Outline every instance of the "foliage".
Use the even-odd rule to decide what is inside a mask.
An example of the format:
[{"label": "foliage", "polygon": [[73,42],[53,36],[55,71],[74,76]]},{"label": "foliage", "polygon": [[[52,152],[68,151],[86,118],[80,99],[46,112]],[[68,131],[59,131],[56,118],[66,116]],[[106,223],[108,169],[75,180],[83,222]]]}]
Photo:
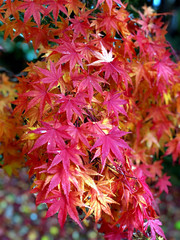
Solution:
[{"label": "foliage", "polygon": [[[22,149],[22,155],[26,156],[25,165],[29,167],[29,177],[34,179],[31,191],[36,194],[36,204],[46,203],[48,207],[46,218],[58,213],[59,225],[63,227],[68,214],[82,229],[84,221],[89,215],[93,215],[96,223],[101,225],[99,232],[104,233],[105,239],[132,239],[133,234],[141,232],[145,236],[155,240],[157,235],[165,238],[164,234],[160,227],[161,223],[158,219],[158,212],[157,199],[162,191],[168,192],[169,177],[162,173],[162,158],[154,162],[153,155],[158,156],[159,150],[164,151],[164,146],[168,147],[167,154],[174,152],[173,161],[176,161],[180,153],[178,144],[180,87],[179,77],[180,69],[179,63],[172,62],[171,47],[165,38],[166,28],[161,17],[150,8],[145,6],[143,12],[138,12],[140,18],[133,18],[126,9],[127,4],[123,4],[120,0],[98,0],[95,11],[87,9],[83,3],[77,0],[58,0],[12,1],[2,2],[0,19],[2,23],[0,30],[4,32],[5,38],[9,37],[13,40],[21,34],[26,42],[32,42],[34,49],[39,51],[39,60],[34,63],[29,63],[22,76],[18,78],[19,82],[17,86],[18,98],[12,103],[16,106],[12,115],[11,110],[8,106],[10,98],[5,103],[6,95],[3,91],[6,82],[2,81],[2,104],[1,112],[6,119],[0,121],[6,126],[1,133],[1,145],[4,163],[3,168],[10,163],[5,154],[12,141],[17,148],[16,137],[21,137],[18,143]],[[15,169],[21,166],[19,149],[13,152],[15,158],[11,159]],[[80,208],[84,213],[84,219],[80,216]]]}]

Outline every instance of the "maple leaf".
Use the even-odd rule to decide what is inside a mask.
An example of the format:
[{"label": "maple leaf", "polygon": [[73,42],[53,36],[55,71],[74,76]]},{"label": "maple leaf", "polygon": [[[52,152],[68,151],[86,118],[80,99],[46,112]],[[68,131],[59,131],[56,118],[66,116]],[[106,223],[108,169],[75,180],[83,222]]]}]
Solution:
[{"label": "maple leaf", "polygon": [[124,159],[123,152],[124,149],[131,149],[125,141],[121,139],[121,137],[129,133],[129,132],[120,131],[117,127],[113,127],[108,134],[105,134],[102,130],[102,134],[98,136],[98,139],[90,150],[92,151],[94,149],[100,146],[101,146],[101,154],[100,154],[102,162],[102,172],[105,166],[106,162],[107,161],[105,161],[108,156],[110,152],[110,151],[115,155],[117,159],[123,163],[124,163]]},{"label": "maple leaf", "polygon": [[112,51],[112,47],[109,53],[107,51],[103,45],[101,42],[101,44],[102,54],[97,51],[93,51],[93,53],[99,60],[96,61],[87,65],[92,66],[98,66],[102,65],[101,70],[99,71],[104,71],[105,73],[105,79],[107,79],[111,76],[116,83],[118,83],[118,72],[125,84],[126,88],[128,87],[128,81],[131,82],[131,80],[125,69],[122,67],[122,63],[117,60],[118,59],[111,57],[113,56]]},{"label": "maple leaf", "polygon": [[70,16],[73,11],[75,11],[73,12],[77,15],[79,11],[79,8],[83,8],[84,6],[84,5],[81,1],[77,0],[67,0],[66,6],[68,10],[68,15]]},{"label": "maple leaf", "polygon": [[118,203],[108,196],[99,190],[98,193],[93,189],[92,188],[88,194],[88,195],[90,199],[86,204],[88,204],[90,207],[89,211],[86,214],[85,218],[86,218],[92,214],[94,211],[95,219],[96,224],[100,218],[102,214],[100,213],[103,211],[108,215],[112,217],[113,218],[109,204],[118,204]]},{"label": "maple leaf", "polygon": [[81,151],[77,149],[77,146],[75,142],[74,144],[70,145],[65,145],[65,143],[63,147],[62,144],[59,148],[52,151],[51,152],[55,154],[57,154],[56,155],[53,160],[50,166],[50,168],[51,168],[56,165],[62,162],[64,170],[68,175],[70,165],[70,161],[71,161],[77,166],[81,166],[79,167],[84,168],[83,165],[80,155],[81,156],[85,155],[81,152]]},{"label": "maple leaf", "polygon": [[61,227],[62,229],[64,225],[67,217],[67,208],[66,204],[67,205],[65,197],[62,195],[60,195],[60,200],[58,200],[54,199],[51,204],[46,214],[46,218],[48,218],[52,216],[58,212],[58,220]]},{"label": "maple leaf", "polygon": [[43,69],[39,67],[37,67],[41,73],[42,73],[46,76],[45,78],[41,78],[41,81],[43,81],[43,83],[49,83],[49,88],[48,88],[49,90],[58,85],[59,83],[60,85],[61,78],[63,75],[63,73],[61,71],[61,67],[60,65],[58,69],[57,70],[53,62],[51,60],[50,63],[50,70]]},{"label": "maple leaf", "polygon": [[133,207],[133,209],[125,211],[122,212],[121,215],[120,219],[118,220],[118,224],[120,224],[120,227],[119,232],[124,232],[125,229],[128,229],[127,234],[128,234],[128,238],[126,239],[132,239],[133,231],[134,233],[134,228],[138,228],[139,222],[142,218],[142,211],[141,213],[141,217],[137,215],[136,211],[136,207],[135,210]]},{"label": "maple leaf", "polygon": [[68,95],[66,96],[61,94],[59,100],[58,98],[57,103],[60,103],[61,105],[59,109],[58,114],[65,111],[66,112],[67,120],[70,122],[74,113],[82,119],[83,119],[83,117],[82,112],[83,114],[82,108],[85,104],[84,98],[83,100],[80,95],[78,96],[77,94],[75,97]]},{"label": "maple leaf", "polygon": [[70,19],[70,20],[72,23],[69,27],[69,29],[73,29],[74,35],[74,39],[80,35],[78,34],[82,34],[86,39],[89,33],[88,29],[89,30],[90,29],[89,25],[90,25],[88,20],[90,17],[90,13],[94,10],[90,10],[86,11],[84,7],[83,9],[82,7],[81,12],[79,10],[79,16],[73,16],[75,17]]},{"label": "maple leaf", "polygon": [[32,132],[37,134],[41,134],[41,135],[36,141],[33,147],[30,152],[31,152],[37,148],[47,143],[47,150],[50,151],[54,150],[57,144],[64,147],[65,145],[64,139],[69,139],[71,138],[69,134],[66,132],[67,128],[67,126],[62,126],[61,124],[57,123],[52,125],[44,122],[42,122],[43,127],[37,129],[32,131]]},{"label": "maple leaf", "polygon": [[[33,22],[29,21],[25,23],[26,22],[19,20],[21,19],[17,19],[14,25],[14,29],[16,29],[16,31],[14,33],[13,39],[20,35],[23,35],[26,41],[29,41],[29,35],[31,32],[34,26],[35,28],[36,24]],[[11,26],[12,28],[12,25]]]},{"label": "maple leaf", "polygon": [[173,185],[169,182],[169,178],[171,178],[165,174],[160,178],[159,178],[157,183],[156,183],[155,187],[158,187],[159,189],[159,193],[162,193],[164,190],[168,195],[168,186],[172,186]]},{"label": "maple leaf", "polygon": [[83,75],[79,75],[78,73],[77,77],[75,74],[73,77],[73,82],[76,87],[76,84],[78,88],[77,92],[81,92],[85,90],[88,92],[89,99],[91,102],[94,92],[93,88],[94,89],[98,91],[98,92],[102,94],[103,93],[102,89],[100,85],[100,83],[107,83],[103,78],[99,77],[97,73],[90,74],[87,72],[83,71],[84,74]]},{"label": "maple leaf", "polygon": [[158,84],[161,78],[165,80],[167,85],[171,84],[170,83],[170,79],[172,83],[173,81],[173,74],[174,76],[173,69],[170,67],[172,66],[172,62],[170,62],[168,57],[166,55],[164,58],[159,61],[157,61],[153,67],[153,68],[157,70],[157,84]]},{"label": "maple leaf", "polygon": [[154,143],[156,146],[156,147],[160,148],[160,145],[156,137],[154,132],[150,131],[152,132],[148,132],[145,137],[141,140],[141,144],[142,143],[146,141],[147,147],[150,149],[153,145]]},{"label": "maple leaf", "polygon": [[111,15],[111,11],[113,2],[114,2],[124,7],[124,6],[120,0],[98,0],[96,7],[97,9],[99,5],[106,1],[107,4],[109,8],[109,12]]},{"label": "maple leaf", "polygon": [[40,0],[33,1],[29,0],[24,0],[20,6],[18,7],[19,11],[21,9],[26,9],[24,15],[24,22],[26,23],[30,18],[32,15],[34,18],[34,19],[38,26],[40,26],[40,13],[44,14],[45,9]]},{"label": "maple leaf", "polygon": [[111,114],[109,113],[114,112],[116,116],[117,120],[118,118],[118,114],[120,113],[126,116],[127,116],[127,114],[123,107],[124,104],[127,104],[127,101],[119,98],[121,94],[122,93],[114,92],[104,92],[105,96],[105,102],[104,100],[103,105],[107,105],[108,114]]},{"label": "maple leaf", "polygon": [[0,26],[0,31],[4,31],[4,39],[7,39],[9,35],[13,40],[14,36],[14,34],[13,27],[11,26],[15,25],[16,21],[12,21],[8,18],[2,22],[4,22],[4,24]]},{"label": "maple leaf", "polygon": [[109,15],[108,16],[106,12],[99,14],[99,18],[95,20],[94,19],[92,24],[95,25],[98,30],[100,30],[104,31],[105,30],[107,34],[109,34],[113,37],[115,37],[116,32],[120,32],[118,30],[119,19],[118,19],[116,14]]},{"label": "maple leaf", "polygon": [[82,61],[83,57],[79,52],[79,50],[73,40],[71,43],[70,41],[66,41],[66,42],[63,40],[61,45],[56,48],[55,51],[62,53],[63,55],[57,63],[57,64],[61,64],[64,63],[69,62],[70,68],[70,72],[72,72],[72,70],[75,66],[78,63],[82,68],[83,70],[83,65]]},{"label": "maple leaf", "polygon": [[136,80],[135,87],[135,93],[137,92],[140,82],[143,81],[144,78],[149,84],[151,87],[151,79],[148,69],[149,71],[148,64],[141,63],[137,62],[139,63],[135,63],[133,69],[133,74],[135,77],[135,82]]},{"label": "maple leaf", "polygon": [[84,122],[80,127],[73,125],[75,124],[70,123],[69,127],[68,128],[68,132],[72,138],[72,140],[76,142],[77,143],[81,142],[80,141],[86,146],[89,148],[90,148],[90,147],[89,143],[87,139],[88,135],[90,135],[90,131],[88,131],[87,126],[86,122],[85,124]]},{"label": "maple leaf", "polygon": [[15,18],[16,20],[19,16],[18,14],[17,7],[21,4],[20,1],[16,0],[12,2],[11,0],[5,0],[7,1],[2,1],[2,5],[0,0],[0,6],[2,6],[1,12],[4,8],[5,9],[7,10],[3,13],[5,13],[5,18],[8,19],[12,14]]},{"label": "maple leaf", "polygon": [[40,112],[40,116],[42,116],[43,111],[45,107],[46,102],[50,105],[52,106],[52,102],[51,98],[54,96],[55,97],[56,95],[52,93],[49,93],[46,89],[44,85],[33,85],[34,89],[34,90],[29,91],[23,94],[24,95],[22,96],[33,97],[28,104],[27,109],[26,107],[26,112],[31,108],[37,104],[40,104],[39,108]]},{"label": "maple leaf", "polygon": [[67,15],[67,11],[64,5],[65,5],[67,1],[65,0],[45,0],[44,3],[45,4],[49,6],[47,7],[45,15],[47,15],[52,11],[54,19],[55,19],[55,23],[57,23],[58,15],[59,15],[59,11],[61,11],[65,14]]},{"label": "maple leaf", "polygon": [[114,60],[112,52],[112,47],[111,50],[109,52],[107,51],[101,42],[100,41],[102,53],[100,53],[97,51],[93,51],[94,56],[99,59],[100,60],[98,60],[94,62],[89,64],[91,66],[98,66],[103,64],[101,63],[106,63],[106,62],[108,63],[113,61]]},{"label": "maple leaf", "polygon": [[163,231],[160,226],[163,224],[157,219],[150,219],[145,223],[144,224],[144,230],[146,231],[149,225],[151,229],[151,240],[156,240],[156,233],[161,236],[165,239],[166,239],[166,238]]},{"label": "maple leaf", "polygon": [[83,228],[79,220],[78,213],[76,209],[76,206],[83,206],[83,205],[78,198],[76,193],[72,192],[70,192],[69,202],[68,204],[67,200],[63,194],[57,191],[54,191],[53,193],[53,197],[44,201],[42,202],[44,202],[50,205],[50,206],[46,214],[46,218],[47,218],[57,213],[58,211],[58,220],[60,224],[60,225],[62,229],[66,220],[67,214],[68,213],[71,218],[82,228]]},{"label": "maple leaf", "polygon": [[180,134],[176,134],[178,135],[173,139],[169,141],[166,145],[167,148],[168,146],[168,149],[166,151],[165,156],[172,154],[173,163],[175,163],[175,162],[178,158],[180,155]]},{"label": "maple leaf", "polygon": [[157,174],[160,178],[162,175],[162,168],[163,170],[162,162],[164,161],[161,160],[159,161],[154,161],[153,164],[149,165],[150,171],[151,175],[152,173],[152,178],[156,178],[155,177]]},{"label": "maple leaf", "polygon": [[[76,168],[74,172],[74,176],[78,177],[82,177],[81,178],[86,185],[90,186],[93,190],[95,190],[97,194],[101,194],[100,193],[98,189],[97,185],[95,181],[90,175],[97,176],[101,176],[100,174],[92,170],[87,168],[87,164],[86,167],[84,170],[79,169],[81,168]],[[80,187],[83,188],[80,190],[84,193],[86,190],[85,191],[84,187]],[[82,185],[81,186],[85,185],[84,184]]]},{"label": "maple leaf", "polygon": [[40,27],[36,28],[38,27],[32,27],[30,33],[30,37],[28,32],[28,36],[31,40],[32,39],[33,46],[36,51],[40,46],[41,45],[45,46],[43,47],[48,47],[48,39],[50,38],[50,34],[51,32],[49,30],[49,25],[40,25]]},{"label": "maple leaf", "polygon": [[70,178],[70,173],[65,171],[64,170],[61,166],[56,166],[56,167],[46,171],[48,174],[52,174],[52,178],[50,179],[49,180],[47,177],[46,182],[47,184],[49,181],[49,186],[46,195],[50,194],[48,193],[50,192],[60,184],[61,184],[63,190],[67,200],[69,200],[70,185],[70,181],[69,176]]}]

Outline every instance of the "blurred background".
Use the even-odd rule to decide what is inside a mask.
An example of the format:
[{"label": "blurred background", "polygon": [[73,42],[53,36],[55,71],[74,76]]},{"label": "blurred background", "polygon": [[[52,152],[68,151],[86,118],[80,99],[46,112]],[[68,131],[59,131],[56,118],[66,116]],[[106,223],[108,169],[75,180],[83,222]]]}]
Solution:
[{"label": "blurred background", "polygon": [[[19,178],[13,177],[7,177],[0,168],[0,240],[57,240],[99,240],[103,239],[102,236],[98,235],[90,218],[87,221],[87,226],[86,230],[80,230],[77,225],[70,221],[65,226],[64,231],[60,231],[57,219],[54,217],[48,219],[44,219],[46,211],[46,206],[42,204],[37,209],[35,203],[35,199],[33,195],[29,193],[30,185],[26,169],[22,169]],[[180,167],[177,163],[173,165],[171,156],[167,156],[164,162],[164,170],[171,179],[173,186],[169,189],[170,191],[168,195],[162,194],[160,202],[161,220],[163,223],[163,229],[168,240],[180,240]],[[37,57],[31,44],[22,43],[24,38],[18,37],[12,42],[9,38],[4,42],[3,32],[0,32],[0,78],[2,73],[6,73],[10,78],[15,74],[19,74],[26,66],[26,62],[35,61]],[[172,15],[164,16],[164,20],[168,23],[168,29],[167,40],[170,42],[178,57],[180,57],[180,0],[128,0],[129,5],[128,9],[133,14],[135,14],[130,7],[132,4],[136,9],[141,10],[141,7],[145,4],[152,7],[158,12],[172,12]],[[92,0],[90,1],[82,1],[90,8],[96,5],[97,0]]]}]

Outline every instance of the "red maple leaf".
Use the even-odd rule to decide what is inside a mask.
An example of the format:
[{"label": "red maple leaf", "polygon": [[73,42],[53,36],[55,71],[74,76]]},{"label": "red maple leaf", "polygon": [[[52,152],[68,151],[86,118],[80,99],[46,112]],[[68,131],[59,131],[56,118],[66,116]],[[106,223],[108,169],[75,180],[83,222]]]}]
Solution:
[{"label": "red maple leaf", "polygon": [[16,105],[16,106],[13,112],[14,114],[18,112],[21,113],[25,110],[26,110],[28,104],[28,100],[27,97],[26,97],[22,94],[18,94],[18,99],[14,100],[16,101],[11,102]]},{"label": "red maple leaf", "polygon": [[79,16],[74,16],[74,18],[71,18],[70,21],[71,22],[73,23],[69,26],[68,30],[69,29],[73,29],[74,35],[74,39],[80,35],[78,34],[82,34],[86,39],[89,32],[88,30],[90,29],[90,25],[88,20],[90,17],[90,12],[91,14],[92,10],[87,11],[86,12],[84,8],[80,10],[82,11],[80,13],[79,11]]},{"label": "red maple leaf", "polygon": [[165,56],[164,58],[159,61],[157,61],[155,65],[152,67],[157,70],[157,84],[159,83],[160,79],[163,80],[165,80],[166,83],[164,84],[170,85],[173,81],[173,77],[174,73],[172,67],[172,63],[169,59],[169,57]]},{"label": "red maple leaf", "polygon": [[93,54],[100,60],[95,61],[88,65],[93,66],[100,66],[102,65],[100,72],[105,72],[105,77],[106,81],[111,75],[113,79],[117,84],[119,80],[119,74],[122,79],[127,89],[128,85],[128,82],[131,82],[131,80],[128,74],[127,73],[127,69],[126,71],[122,64],[122,63],[117,60],[117,59],[113,57],[112,49],[108,52],[101,42],[101,49],[102,53],[100,53],[97,51],[93,51]]},{"label": "red maple leaf", "polygon": [[74,75],[73,77],[73,81],[74,85],[78,87],[77,93],[78,92],[87,91],[88,93],[89,99],[91,102],[94,93],[94,89],[98,91],[98,92],[102,94],[103,93],[102,89],[100,85],[100,83],[107,83],[103,78],[99,77],[97,73],[95,73],[91,74],[85,71],[83,71],[83,75],[80,75],[78,72],[78,75]]},{"label": "red maple leaf", "polygon": [[[50,206],[48,209],[47,213],[46,214],[46,218],[50,217],[57,213],[58,211],[58,220],[61,227],[62,229],[63,227],[67,217],[67,204],[66,199],[63,195],[59,195],[60,200],[55,199],[51,200],[49,200],[49,202],[51,201]],[[47,199],[46,202],[47,203],[48,203]]]},{"label": "red maple leaf", "polygon": [[47,7],[45,15],[49,14],[52,11],[54,19],[55,19],[55,23],[57,22],[58,14],[59,16],[59,11],[61,11],[65,14],[67,15],[67,11],[64,5],[64,3],[65,5],[67,1],[65,0],[45,0],[44,3],[45,4],[49,6]]},{"label": "red maple leaf", "polygon": [[89,148],[90,148],[90,147],[89,143],[87,139],[88,135],[90,135],[90,131],[87,128],[87,124],[85,123],[80,126],[80,127],[73,125],[75,124],[69,123],[71,125],[68,128],[68,132],[72,138],[76,143],[79,143],[81,141],[83,144]]},{"label": "red maple leaf", "polygon": [[66,132],[67,128],[67,126],[62,126],[62,125],[57,123],[52,125],[44,122],[42,122],[42,124],[44,127],[39,128],[31,132],[38,134],[42,134],[41,135],[36,141],[33,147],[30,152],[31,152],[37,148],[47,143],[47,150],[50,151],[54,150],[57,144],[64,147],[65,145],[64,139],[69,139],[71,138],[69,134]]},{"label": "red maple leaf", "polygon": [[163,167],[162,164],[162,160],[158,161],[155,161],[153,164],[149,165],[150,171],[151,175],[152,173],[152,178],[156,178],[155,177],[157,174],[160,178],[162,175],[162,171]]},{"label": "red maple leaf", "polygon": [[[120,131],[117,127],[113,127],[108,134],[104,134],[106,133],[102,131],[102,134],[98,136],[98,138],[97,140],[91,149],[91,151],[96,148],[100,146],[101,146],[101,151],[100,155],[102,160],[102,170],[104,169],[106,162],[107,161],[105,161],[111,151],[116,157],[119,161],[124,162],[124,158],[123,151],[125,149],[131,149],[125,141],[121,139],[121,137],[127,134],[128,134],[128,132]],[[96,154],[95,155],[96,157]]]},{"label": "red maple leaf", "polygon": [[28,0],[24,0],[20,6],[19,5],[18,9],[26,9],[24,15],[24,22],[27,22],[30,18],[32,15],[34,18],[34,19],[38,26],[40,26],[40,13],[44,14],[45,9],[42,3],[41,4],[41,0],[34,0],[36,1]]},{"label": "red maple leaf", "polygon": [[49,88],[48,88],[49,90],[56,86],[60,83],[61,78],[63,75],[63,73],[61,71],[61,64],[57,70],[53,62],[51,60],[50,63],[50,70],[43,69],[39,67],[38,66],[39,71],[45,75],[47,77],[41,78],[41,81],[43,81],[43,83],[49,83]]},{"label": "red maple leaf", "polygon": [[82,206],[83,205],[78,198],[76,193],[72,192],[70,192],[69,201],[68,203],[67,200],[63,194],[55,190],[53,192],[53,197],[50,198],[44,201],[46,203],[50,206],[46,214],[46,218],[47,218],[57,213],[58,211],[58,220],[61,227],[63,228],[64,224],[66,220],[67,214],[68,213],[71,218],[82,228],[82,226],[79,220],[78,213],[76,209],[76,206]]},{"label": "red maple leaf", "polygon": [[82,61],[83,57],[79,52],[81,50],[78,50],[76,44],[75,45],[74,41],[68,41],[68,38],[67,41],[62,41],[61,45],[56,48],[55,51],[62,53],[62,57],[60,59],[57,63],[57,64],[61,64],[64,63],[69,62],[70,70],[71,73],[72,71],[72,69],[76,66],[74,65],[79,64],[83,69],[83,65]]},{"label": "red maple leaf", "polygon": [[49,93],[46,89],[44,85],[40,85],[40,84],[38,85],[33,85],[34,89],[34,90],[29,91],[23,94],[23,96],[31,97],[34,99],[31,99],[27,106],[26,111],[27,111],[31,108],[37,104],[39,104],[40,114],[42,116],[43,111],[45,107],[46,102],[50,105],[52,106],[52,97],[56,97],[56,95],[52,93]]},{"label": "red maple leaf", "polygon": [[122,5],[120,6],[124,6],[120,0],[98,0],[96,7],[97,9],[99,5],[106,1],[107,5],[108,5],[110,14],[111,14],[111,11],[113,2],[117,2],[115,3]]},{"label": "red maple leaf", "polygon": [[56,155],[53,160],[50,167],[51,168],[56,165],[62,162],[64,170],[68,175],[70,165],[70,161],[74,163],[74,164],[83,168],[83,164],[80,156],[82,156],[84,155],[81,151],[77,149],[77,145],[75,143],[71,145],[66,145],[62,146],[62,144],[59,149],[58,149],[51,151],[52,153],[56,154]]},{"label": "red maple leaf", "polygon": [[83,118],[82,112],[83,114],[82,108],[85,104],[85,102],[83,98],[82,99],[80,94],[75,96],[75,97],[68,95],[66,96],[62,94],[60,94],[60,98],[61,99],[57,100],[58,105],[60,103],[61,105],[59,109],[58,114],[63,113],[61,112],[66,112],[67,120],[70,122],[72,118],[73,114],[80,117],[82,120]]},{"label": "red maple leaf", "polygon": [[109,113],[114,112],[118,120],[118,114],[120,113],[126,116],[127,116],[127,114],[125,110],[124,109],[123,105],[128,103],[126,102],[128,101],[119,98],[121,94],[122,93],[114,92],[104,92],[105,94],[105,100],[103,104],[103,105],[107,105],[108,114],[111,114]]},{"label": "red maple leaf", "polygon": [[70,174],[64,171],[64,170],[61,166],[57,166],[49,170],[47,170],[48,174],[52,174],[52,177],[50,181],[49,180],[49,185],[46,195],[50,194],[48,193],[50,192],[60,184],[61,184],[63,190],[67,200],[68,199],[69,199],[70,186],[70,182],[69,178]]},{"label": "red maple leaf", "polygon": [[[165,156],[172,154],[173,162],[174,164],[176,160],[177,160],[180,155],[180,134],[176,134],[178,135],[173,139],[169,141],[166,145],[167,148],[168,146],[168,149],[166,151]],[[179,161],[180,163],[180,160]]]},{"label": "red maple leaf", "polygon": [[165,239],[166,239],[166,238],[163,231],[160,226],[163,224],[157,219],[149,219],[144,225],[144,230],[146,231],[149,225],[151,229],[151,240],[156,240],[156,233],[161,236]]},{"label": "red maple leaf", "polygon": [[169,178],[171,178],[165,174],[160,178],[159,178],[157,183],[156,183],[155,187],[158,187],[159,188],[159,192],[162,193],[164,190],[168,195],[168,186],[172,186],[173,185],[169,182]]}]

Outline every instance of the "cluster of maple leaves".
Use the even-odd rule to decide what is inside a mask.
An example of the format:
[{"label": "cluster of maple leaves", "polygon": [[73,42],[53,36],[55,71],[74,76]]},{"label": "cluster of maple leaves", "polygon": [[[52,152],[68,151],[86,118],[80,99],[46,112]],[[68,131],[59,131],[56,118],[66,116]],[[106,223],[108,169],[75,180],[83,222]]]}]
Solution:
[{"label": "cluster of maple leaves", "polygon": [[[4,31],[5,39],[9,36],[12,40],[21,34],[26,42],[31,42],[41,58],[34,63],[29,63],[17,85],[18,98],[12,103],[16,105],[12,115],[11,109],[0,121],[3,126],[1,133],[1,153],[6,154],[9,139],[16,143],[16,135],[20,137],[18,143],[22,148],[22,154],[27,156],[25,164],[29,169],[29,176],[34,178],[32,192],[36,194],[37,204],[46,203],[48,207],[46,218],[58,213],[59,226],[63,227],[68,214],[81,228],[83,219],[80,219],[79,208],[84,212],[84,218],[93,215],[96,223],[102,224],[99,231],[104,233],[105,239],[132,239],[133,233],[140,232],[154,240],[157,234],[165,238],[158,219],[158,207],[156,201],[162,191],[168,192],[168,188],[171,184],[167,175],[162,173],[162,159],[153,162],[153,156],[168,147],[165,155],[172,154],[174,163],[178,158],[180,153],[179,115],[180,111],[180,64],[172,60],[171,47],[165,38],[166,26],[162,21],[162,17],[157,14],[149,7],[144,7],[144,13],[138,11],[140,17],[136,20],[126,9],[126,5],[119,0],[98,0],[96,8],[91,10],[87,9],[83,3],[78,0],[29,0],[21,1],[1,0],[0,17],[1,24],[0,31]],[[19,151],[15,151],[14,163],[20,165]],[[7,107],[6,103],[0,109],[0,113],[5,114]],[[20,131],[16,133],[14,125],[19,126]],[[151,232],[147,231],[149,225]]]}]

